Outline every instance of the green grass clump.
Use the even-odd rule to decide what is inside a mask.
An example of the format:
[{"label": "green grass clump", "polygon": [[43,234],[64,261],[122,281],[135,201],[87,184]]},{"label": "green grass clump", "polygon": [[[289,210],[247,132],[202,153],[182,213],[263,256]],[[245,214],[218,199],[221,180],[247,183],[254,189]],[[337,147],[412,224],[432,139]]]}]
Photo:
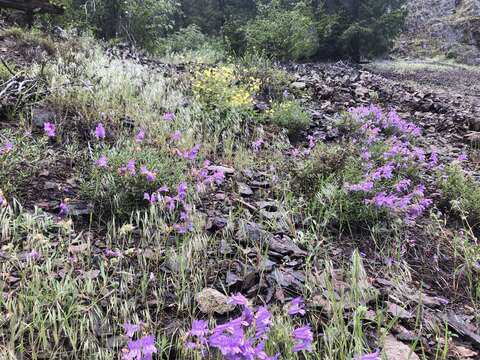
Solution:
[{"label": "green grass clump", "polygon": [[446,177],[440,181],[440,187],[442,191],[444,199],[453,212],[469,221],[471,225],[477,227],[480,223],[480,183],[472,177],[464,172],[458,164],[453,164],[445,167]]},{"label": "green grass clump", "polygon": [[[17,196],[21,195],[38,170],[41,164],[46,164],[48,161],[56,158],[56,154],[48,149],[48,139],[45,137],[39,137],[33,136],[27,133],[16,132],[9,130],[0,130],[0,186],[6,196]],[[6,151],[5,147],[7,143],[11,143],[13,147],[11,151]]]},{"label": "green grass clump", "polygon": [[3,63],[4,62],[0,62],[0,83],[8,80],[13,76],[11,72],[15,72],[15,70],[16,70],[14,65],[7,62]]},{"label": "green grass clump", "polygon": [[274,103],[272,107],[268,112],[268,116],[271,122],[272,123],[283,128],[287,129],[291,135],[297,135],[300,131],[305,130],[309,127],[310,121],[310,115],[304,110],[302,106],[298,104],[294,101],[286,101],[279,103]]},{"label": "green grass clump", "polygon": [[[151,145],[140,146],[133,142],[123,141],[110,148],[99,147],[84,168],[79,169],[80,175],[90,174],[84,181],[81,188],[83,198],[92,200],[99,210],[110,212],[118,216],[127,216],[134,210],[146,207],[148,202],[143,199],[144,192],[152,192],[165,185],[174,192],[178,185],[184,178],[188,164],[167,150],[159,149]],[[143,165],[149,170],[154,172],[156,176],[155,181],[149,183],[145,176],[140,173]],[[131,159],[135,160],[136,176],[131,176],[125,168]],[[95,163],[103,154],[108,160],[108,168],[99,168]]]},{"label": "green grass clump", "polygon": [[32,29],[26,29],[19,27],[10,27],[0,32],[0,37],[12,37],[17,40],[18,46],[26,48],[40,47],[43,50],[49,55],[53,55],[56,53],[56,49],[54,41],[49,37],[44,34],[39,30],[34,28]]}]

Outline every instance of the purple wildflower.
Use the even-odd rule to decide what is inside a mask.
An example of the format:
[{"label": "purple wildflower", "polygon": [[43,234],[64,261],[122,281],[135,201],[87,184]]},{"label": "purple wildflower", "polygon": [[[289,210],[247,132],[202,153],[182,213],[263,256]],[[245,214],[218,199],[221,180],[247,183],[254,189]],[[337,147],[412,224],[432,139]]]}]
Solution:
[{"label": "purple wildflower", "polygon": [[141,174],[145,176],[148,182],[152,182],[155,181],[156,177],[156,174],[153,172],[148,170],[146,166],[141,166]]},{"label": "purple wildflower", "polygon": [[192,329],[190,330],[189,335],[194,336],[205,336],[208,331],[208,322],[203,320],[193,320],[192,325]]},{"label": "purple wildflower", "polygon": [[425,151],[421,148],[415,147],[413,150],[413,152],[414,158],[418,160],[424,162],[426,158],[425,155]]},{"label": "purple wildflower", "polygon": [[391,162],[386,164],[374,171],[374,172],[371,176],[372,179],[376,181],[377,180],[384,179],[388,179],[392,178],[393,174],[393,170],[395,169],[395,165]]},{"label": "purple wildflower", "polygon": [[44,130],[45,134],[49,137],[55,137],[56,135],[56,129],[54,124],[49,122],[45,122],[44,125]]},{"label": "purple wildflower", "polygon": [[207,343],[206,335],[208,332],[208,322],[203,320],[193,320],[191,329],[187,335],[195,338],[196,342],[189,341],[186,345],[189,349],[193,350],[198,349],[203,350],[203,349]]},{"label": "purple wildflower", "polygon": [[0,154],[5,154],[9,152],[13,149],[13,144],[12,142],[8,142],[3,145],[3,146],[0,150]]},{"label": "purple wildflower", "polygon": [[240,305],[245,306],[249,306],[248,301],[249,300],[242,295],[243,294],[238,293],[238,294],[231,296],[228,302],[230,304]]},{"label": "purple wildflower", "polygon": [[432,152],[429,159],[429,164],[432,168],[433,167],[437,165],[439,160],[438,159],[438,154],[436,152]]},{"label": "purple wildflower", "polygon": [[463,154],[460,155],[457,159],[457,161],[462,162],[467,161],[468,157],[467,155],[463,153]]},{"label": "purple wildflower", "polygon": [[104,251],[105,256],[108,257],[120,257],[122,255],[120,251],[114,250],[107,248]]},{"label": "purple wildflower", "polygon": [[63,202],[61,202],[59,206],[59,215],[60,217],[64,217],[68,215],[69,213],[69,209],[67,204]]},{"label": "purple wildflower", "polygon": [[374,186],[374,183],[371,181],[365,181],[359,184],[349,185],[347,185],[348,190],[356,192],[368,192],[372,190]]},{"label": "purple wildflower", "polygon": [[156,191],[159,193],[165,193],[169,192],[169,189],[167,185],[163,185]]},{"label": "purple wildflower", "polygon": [[96,162],[96,166],[100,168],[104,168],[108,167],[108,160],[106,156],[104,155],[102,155]]},{"label": "purple wildflower", "polygon": [[0,207],[8,205],[7,204],[7,202],[5,198],[4,197],[0,191]]},{"label": "purple wildflower", "polygon": [[218,185],[220,185],[225,180],[225,176],[224,172],[220,171],[216,171],[211,177],[210,176],[207,180],[208,183],[212,183],[214,182]]},{"label": "purple wildflower", "polygon": [[135,324],[125,323],[123,326],[123,327],[125,331],[125,336],[132,338],[136,332],[140,329],[140,324]]},{"label": "purple wildflower", "polygon": [[176,131],[170,135],[171,141],[173,142],[177,142],[181,140],[182,136],[181,132],[180,131]]},{"label": "purple wildflower", "polygon": [[381,357],[380,352],[381,351],[377,350],[373,353],[367,354],[359,356],[355,356],[355,360],[381,360]]},{"label": "purple wildflower", "polygon": [[187,192],[187,183],[183,182],[181,183],[180,183],[177,189],[177,197],[179,200],[183,200],[186,198]]},{"label": "purple wildflower", "polygon": [[388,208],[394,208],[395,204],[398,199],[395,195],[387,194],[384,192],[379,192],[372,200],[373,203],[376,207],[381,208],[383,207]]},{"label": "purple wildflower", "polygon": [[169,211],[173,211],[174,210],[176,205],[175,200],[175,199],[169,196],[165,196],[163,199],[166,207]]},{"label": "purple wildflower", "polygon": [[261,138],[260,138],[256,140],[252,143],[253,148],[255,152],[259,152],[261,148],[264,143],[264,140]]},{"label": "purple wildflower", "polygon": [[128,344],[129,352],[123,356],[123,360],[151,360],[153,354],[157,352],[155,345],[155,340],[153,336],[146,336],[136,341],[130,341]]},{"label": "purple wildflower", "polygon": [[370,160],[371,155],[369,151],[366,149],[363,151],[362,152],[361,156],[362,160],[366,161]]},{"label": "purple wildflower", "polygon": [[421,216],[431,205],[433,203],[431,199],[430,199],[425,198],[416,204],[412,205],[408,211],[407,215],[407,219],[409,220],[413,220]]},{"label": "purple wildflower", "polygon": [[145,138],[145,132],[143,131],[139,131],[136,136],[135,138],[136,142],[142,142]]},{"label": "purple wildflower", "polygon": [[294,352],[305,351],[309,352],[313,351],[312,346],[313,334],[309,325],[293,329],[292,336],[293,340],[297,342],[294,346],[293,349]]},{"label": "purple wildflower", "polygon": [[129,173],[132,177],[136,175],[136,161],[133,159],[132,159],[128,161],[126,168],[127,169]]},{"label": "purple wildflower", "polygon": [[404,180],[400,180],[395,186],[396,191],[400,193],[408,189],[408,188],[411,184],[411,180],[409,179],[402,179]]},{"label": "purple wildflower", "polygon": [[166,112],[165,114],[164,112],[163,119],[166,121],[171,122],[169,121],[174,121],[176,119],[176,115],[174,113],[170,112]]},{"label": "purple wildflower", "polygon": [[195,145],[189,150],[184,153],[183,156],[186,159],[191,161],[195,159],[199,151],[201,146],[198,144]]},{"label": "purple wildflower", "polygon": [[257,339],[263,337],[269,330],[272,323],[271,317],[271,313],[268,310],[266,306],[261,306],[257,311],[255,315],[255,336]]},{"label": "purple wildflower", "polygon": [[291,150],[291,155],[294,157],[296,157],[300,156],[300,150],[297,148],[295,148]]},{"label": "purple wildflower", "polygon": [[102,123],[98,123],[95,130],[95,137],[98,139],[104,139],[106,135],[105,130],[105,129]]},{"label": "purple wildflower", "polygon": [[305,315],[304,304],[304,302],[302,298],[300,297],[296,297],[291,301],[289,305],[288,314],[292,316],[293,315],[300,314],[301,316]]},{"label": "purple wildflower", "polygon": [[412,194],[414,196],[423,197],[426,189],[424,185],[421,184],[416,186]]},{"label": "purple wildflower", "polygon": [[154,193],[151,194],[151,195],[147,193],[144,193],[144,199],[148,201],[152,204],[156,202],[157,202],[158,198],[156,194]]},{"label": "purple wildflower", "polygon": [[26,253],[22,256],[24,260],[36,260],[40,258],[42,256],[35,250],[29,251],[31,252]]}]

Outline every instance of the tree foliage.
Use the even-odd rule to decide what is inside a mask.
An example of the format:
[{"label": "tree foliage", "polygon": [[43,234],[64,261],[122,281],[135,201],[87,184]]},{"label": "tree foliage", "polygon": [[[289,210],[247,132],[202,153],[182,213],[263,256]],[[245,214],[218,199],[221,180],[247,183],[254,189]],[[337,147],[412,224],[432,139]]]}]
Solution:
[{"label": "tree foliage", "polygon": [[[261,51],[272,57],[282,60],[349,58],[357,61],[362,57],[373,57],[386,53],[401,29],[405,18],[405,0],[122,0],[52,0],[57,4],[63,5],[67,12],[62,22],[78,27],[91,29],[98,35],[106,39],[119,37],[135,43],[150,50],[154,50],[168,39],[182,42],[183,35],[190,38],[203,39],[199,32],[209,37],[216,36],[231,50],[238,54],[253,51]],[[183,47],[171,45],[170,49]]]}]

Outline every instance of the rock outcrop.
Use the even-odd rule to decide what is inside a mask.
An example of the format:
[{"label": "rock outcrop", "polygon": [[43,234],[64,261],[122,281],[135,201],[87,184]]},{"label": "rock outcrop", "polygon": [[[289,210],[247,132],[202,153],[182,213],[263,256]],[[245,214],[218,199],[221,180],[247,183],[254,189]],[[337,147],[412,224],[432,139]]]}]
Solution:
[{"label": "rock outcrop", "polygon": [[443,55],[468,64],[480,64],[480,0],[410,0],[408,4],[409,14],[407,19],[406,30],[399,40],[395,52],[401,55],[420,56],[428,56]]}]

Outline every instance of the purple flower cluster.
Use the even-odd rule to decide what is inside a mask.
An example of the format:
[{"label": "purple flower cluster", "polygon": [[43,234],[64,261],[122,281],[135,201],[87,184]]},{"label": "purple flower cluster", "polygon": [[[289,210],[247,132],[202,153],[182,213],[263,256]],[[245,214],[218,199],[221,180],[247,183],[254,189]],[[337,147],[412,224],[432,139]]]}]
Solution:
[{"label": "purple flower cluster", "polygon": [[265,143],[263,139],[261,138],[259,138],[252,143],[252,148],[253,146],[254,151],[258,153],[261,149],[263,144]]},{"label": "purple flower cluster", "polygon": [[47,136],[52,138],[56,136],[56,129],[54,124],[49,122],[45,122],[44,125],[44,131]]},{"label": "purple flower cluster", "polygon": [[163,195],[169,193],[169,189],[165,184],[154,192],[150,194],[146,192],[144,194],[144,199],[150,202],[150,204],[162,204],[164,208],[172,213],[175,209],[179,209],[180,216],[179,217],[180,221],[173,225],[173,229],[180,234],[184,234],[193,229],[193,224],[190,218],[190,213],[193,207],[186,202],[188,187],[187,182],[181,182],[177,188],[177,193],[175,196]]},{"label": "purple flower cluster", "polygon": [[59,215],[60,217],[64,217],[68,216],[69,212],[69,208],[67,204],[65,202],[61,202],[59,205]]},{"label": "purple flower cluster", "polygon": [[379,350],[377,350],[374,352],[369,354],[365,354],[360,356],[355,356],[355,360],[382,360],[381,355]]},{"label": "purple flower cluster", "polygon": [[306,313],[304,309],[304,302],[302,298],[301,297],[297,297],[292,300],[289,307],[288,312],[289,315],[293,315],[300,314],[302,317]]},{"label": "purple flower cluster", "polygon": [[96,162],[96,166],[100,168],[107,168],[108,166],[108,160],[106,156],[104,155],[102,155]]},{"label": "purple flower cluster", "polygon": [[0,155],[2,154],[6,154],[13,150],[13,143],[9,141],[8,141],[1,147],[0,148]]},{"label": "purple flower cluster", "polygon": [[148,182],[154,182],[156,179],[156,175],[155,171],[149,171],[145,165],[143,165],[140,170],[142,175],[146,176],[145,177]]},{"label": "purple flower cluster", "polygon": [[208,169],[211,164],[210,160],[206,160],[201,168],[197,169],[198,168],[192,168],[192,176],[197,179],[196,189],[198,193],[202,193],[206,191],[208,186],[221,185],[225,180],[225,173],[220,170],[213,171],[213,172]]},{"label": "purple flower cluster", "polygon": [[199,144],[195,144],[191,149],[182,150],[178,149],[175,150],[178,156],[187,160],[192,161],[196,158],[201,147]]},{"label": "purple flower cluster", "polygon": [[170,122],[175,120],[176,118],[176,117],[175,113],[171,112],[166,112],[165,114],[164,112],[163,118],[165,121]]},{"label": "purple flower cluster", "polygon": [[311,352],[312,348],[313,334],[309,325],[294,329],[292,333],[292,337],[296,343],[293,348],[294,353],[295,352],[304,351]]},{"label": "purple flower cluster", "polygon": [[95,137],[98,139],[103,139],[107,136],[106,135],[105,129],[102,123],[98,123],[95,130]]},{"label": "purple flower cluster", "polygon": [[143,142],[143,141],[145,138],[145,132],[143,131],[139,131],[136,136],[135,138],[136,142]]},{"label": "purple flower cluster", "polygon": [[[210,330],[209,331],[207,321],[199,320],[193,320],[191,330],[187,333],[188,339],[186,345],[188,349],[199,351],[205,356],[208,349],[216,349],[223,355],[224,359],[231,360],[275,360],[279,358],[280,354],[270,356],[265,353],[264,349],[272,324],[272,315],[266,306],[259,307],[255,313],[247,300],[241,293],[230,297],[229,303],[241,306],[242,310],[240,317],[233,319]],[[292,338],[295,342],[293,349],[294,352],[303,351],[312,351],[313,334],[309,325],[293,329]],[[300,298],[295,298],[289,305],[289,314],[294,315],[298,314],[305,315],[303,300]]]},{"label": "purple flower cluster", "polygon": [[[421,129],[417,126],[400,118],[396,112],[392,111],[385,114],[379,107],[370,104],[370,106],[350,109],[349,112],[353,119],[361,125],[356,139],[356,143],[364,146],[361,156],[365,172],[362,181],[356,184],[345,184],[348,190],[365,194],[366,198],[365,203],[373,205],[378,208],[384,208],[396,214],[401,214],[408,220],[413,220],[421,216],[432,204],[432,200],[425,197],[425,187],[420,184],[414,187],[408,175],[412,170],[425,171],[432,169],[438,164],[438,156],[434,151],[428,159],[423,149],[414,146],[412,141],[421,134]],[[387,147],[380,154],[377,149]],[[383,145],[378,148],[377,144]]]},{"label": "purple flower cluster", "polygon": [[128,352],[123,355],[122,360],[151,360],[154,353],[157,353],[154,336],[144,336],[137,340],[133,340],[134,334],[140,330],[143,323],[137,324],[123,324],[126,333],[125,335],[131,339],[128,343]]},{"label": "purple flower cluster", "polygon": [[393,110],[385,114],[381,108],[372,104],[371,105],[358,107],[349,109],[349,112],[353,119],[362,125],[362,130],[371,137],[376,138],[381,131],[388,131],[400,134],[412,136],[420,136],[422,133],[421,128],[412,123],[405,120],[401,119],[399,115]]}]

